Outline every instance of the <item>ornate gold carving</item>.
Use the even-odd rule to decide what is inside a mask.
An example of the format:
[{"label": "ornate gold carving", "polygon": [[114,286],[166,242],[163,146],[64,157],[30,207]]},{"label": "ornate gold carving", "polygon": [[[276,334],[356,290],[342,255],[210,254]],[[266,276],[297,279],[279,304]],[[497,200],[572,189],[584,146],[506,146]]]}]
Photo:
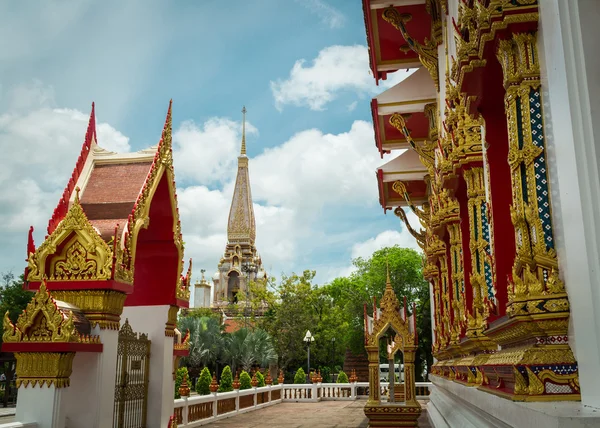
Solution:
[{"label": "ornate gold carving", "polygon": [[411,48],[419,57],[420,61],[427,69],[436,85],[436,87],[439,91],[438,61],[437,50],[438,41],[434,40],[438,37],[431,38],[431,40],[425,39],[423,44],[411,37],[406,28],[405,23],[409,21],[411,17],[407,14],[401,14],[395,7],[391,6],[384,10],[382,16],[385,21],[389,23],[401,32],[404,38]]},{"label": "ornate gold carving", "polygon": [[5,314],[3,324],[4,329],[3,338],[3,343],[40,342],[61,342],[100,343],[98,336],[81,336],[77,331],[74,324],[73,313],[69,312],[68,316],[57,307],[56,302],[48,291],[43,281],[39,289],[18,319],[17,323],[13,325],[8,316],[8,312]]},{"label": "ornate gold carving", "polygon": [[119,291],[103,290],[68,291],[60,290],[51,292],[55,299],[69,303],[79,308],[86,316],[92,326],[99,325],[101,329],[107,329],[118,330],[120,325],[120,316],[123,310],[126,294]]},{"label": "ornate gold carving", "polygon": [[14,354],[17,360],[16,369],[17,380],[16,385],[18,389],[21,385],[25,387],[29,385],[33,387],[39,385],[40,388],[45,385],[49,388],[52,384],[57,388],[69,387],[70,381],[70,376],[72,372],[72,362],[76,353],[40,353],[18,352]]},{"label": "ornate gold carving", "polygon": [[[75,200],[65,217],[47,239],[37,248],[35,252],[28,255],[28,272],[27,281],[41,281],[47,275],[50,280],[101,280],[112,279],[112,269],[113,253],[111,249],[89,222],[79,202],[79,189],[77,189]],[[51,259],[49,272],[46,272],[47,259]],[[57,249],[63,247],[60,255],[56,255]]]},{"label": "ornate gold carving", "polygon": [[[379,380],[379,338],[391,328],[395,334],[392,354],[398,350],[402,350],[404,356],[405,390],[405,406],[394,406],[395,409],[415,409],[420,407],[415,394],[414,364],[415,352],[417,347],[416,340],[416,332],[411,332],[408,326],[400,313],[400,304],[392,288],[388,266],[386,286],[380,305],[380,310],[373,321],[372,329],[366,328],[366,346],[369,362],[369,399],[365,407],[365,414],[373,421],[378,418],[371,415],[377,412],[386,412],[387,406],[381,403],[379,393],[380,389]],[[365,324],[370,322],[365,318]],[[393,410],[401,412],[404,410]]]},{"label": "ornate gold carving", "polygon": [[529,395],[540,395],[544,393],[544,386],[542,382],[538,378],[531,370],[529,367],[526,367],[526,371],[528,375],[528,379],[529,383],[528,390]]}]

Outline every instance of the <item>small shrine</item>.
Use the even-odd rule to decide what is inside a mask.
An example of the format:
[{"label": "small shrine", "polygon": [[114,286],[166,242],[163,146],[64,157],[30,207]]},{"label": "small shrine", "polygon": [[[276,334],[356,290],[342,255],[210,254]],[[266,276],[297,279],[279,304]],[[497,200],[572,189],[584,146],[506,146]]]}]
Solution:
[{"label": "small shrine", "polygon": [[[369,361],[369,397],[363,411],[369,420],[369,427],[418,427],[418,419],[422,410],[420,405],[416,398],[414,363],[418,340],[416,328],[416,314],[414,304],[412,316],[408,317],[406,299],[402,308],[392,288],[388,266],[386,287],[378,309],[374,300],[373,317],[367,315],[365,305],[365,346]],[[380,340],[385,340],[390,368],[389,384],[387,400],[382,396],[380,380]],[[404,372],[400,374],[399,384],[395,385],[394,358],[398,351],[402,352]]]},{"label": "small shrine", "polygon": [[165,427],[173,413],[173,401],[164,399],[173,395],[174,383],[173,374],[178,360],[189,352],[189,334],[181,335],[175,328],[179,309],[189,307],[191,268],[191,260],[187,273],[183,275],[183,242],[177,206],[171,142],[171,106],[170,104],[159,144],[136,153],[113,153],[99,147],[96,140],[96,125],[93,105],[84,142],[70,179],[49,222],[45,241],[36,248],[30,227],[24,288],[34,292],[33,298],[14,324],[5,314],[2,351],[15,353],[18,396],[16,419],[22,423],[36,423],[38,428],[91,427],[96,428]]}]

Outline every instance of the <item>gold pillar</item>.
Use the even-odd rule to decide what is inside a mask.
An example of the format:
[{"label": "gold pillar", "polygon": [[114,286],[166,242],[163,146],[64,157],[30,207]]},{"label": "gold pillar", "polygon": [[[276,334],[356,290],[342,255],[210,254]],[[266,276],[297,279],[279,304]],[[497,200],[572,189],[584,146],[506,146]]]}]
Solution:
[{"label": "gold pillar", "polygon": [[378,344],[371,346],[365,346],[368,354],[369,366],[369,394],[368,405],[375,405],[380,403],[380,391],[379,368],[379,348]]},{"label": "gold pillar", "polygon": [[418,404],[415,393],[415,369],[414,365],[416,348],[409,350],[407,346],[404,353],[404,372],[405,394],[405,402],[407,406],[417,406]]},{"label": "gold pillar", "polygon": [[511,214],[516,236],[516,251],[512,280],[515,288],[509,291],[509,300],[507,312],[511,317],[528,314],[564,312],[568,318],[569,306],[564,286],[558,275],[558,264],[554,243],[551,213],[551,202],[548,180],[540,76],[535,34],[514,34],[512,39],[500,41],[497,56],[503,68],[506,91],[505,104],[509,135],[509,148],[508,161],[511,168],[513,195]]},{"label": "gold pillar", "polygon": [[471,271],[470,278],[473,291],[472,313],[469,317],[467,336],[474,338],[483,336],[483,332],[487,326],[487,320],[489,313],[489,304],[494,301],[493,269],[491,262],[490,230],[489,217],[487,210],[485,188],[485,175],[483,167],[477,167],[464,171],[464,177],[467,188],[469,218],[470,240],[469,245],[471,253]]}]

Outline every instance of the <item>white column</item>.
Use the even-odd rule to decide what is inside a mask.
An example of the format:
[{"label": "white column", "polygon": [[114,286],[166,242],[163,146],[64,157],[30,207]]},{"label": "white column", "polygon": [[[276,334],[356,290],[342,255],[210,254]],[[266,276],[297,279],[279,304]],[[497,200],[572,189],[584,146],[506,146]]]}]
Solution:
[{"label": "white column", "polygon": [[101,330],[97,327],[92,333],[100,336],[103,347],[103,352],[97,353],[80,352],[75,355],[73,362],[73,369],[70,379],[70,387],[65,390],[66,412],[69,422],[75,426],[87,426],[91,428],[100,428],[112,426],[113,422],[118,334],[117,330]]},{"label": "white column", "polygon": [[170,416],[174,414],[174,383],[172,374],[173,370],[173,338],[165,336],[165,325],[168,318],[169,305],[159,306],[126,306],[121,317],[122,324],[127,318],[135,333],[146,333],[151,341],[151,351],[149,371],[149,382],[147,408],[147,428],[164,428],[168,424]]},{"label": "white column", "polygon": [[33,387],[30,385],[26,387],[22,386],[18,389],[18,397],[16,411],[15,420],[22,423],[37,423],[37,428],[64,428],[66,423],[65,400],[65,393],[68,388],[57,388],[53,385],[49,386],[37,386]]},{"label": "white column", "polygon": [[600,37],[600,12],[597,0],[546,0],[539,2],[541,27],[539,40],[542,69],[542,88],[544,92],[544,111],[546,118],[546,134],[555,239],[560,269],[564,277],[571,308],[570,343],[579,365],[579,377],[583,404],[600,408],[600,226],[596,223],[600,210],[600,180],[598,168],[598,148],[600,144],[600,100],[598,44]]}]

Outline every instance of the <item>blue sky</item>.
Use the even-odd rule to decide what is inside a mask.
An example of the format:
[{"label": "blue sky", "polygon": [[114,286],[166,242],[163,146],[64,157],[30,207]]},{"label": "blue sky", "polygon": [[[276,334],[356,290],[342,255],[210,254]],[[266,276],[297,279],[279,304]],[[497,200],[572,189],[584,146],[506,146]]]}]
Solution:
[{"label": "blue sky", "polygon": [[[415,247],[393,214],[384,215],[377,201],[375,167],[390,159],[381,160],[374,145],[368,100],[392,84],[376,87],[369,71],[361,2],[342,0],[175,1],[64,1],[0,2],[0,145],[3,168],[0,178],[0,271],[22,271],[28,224],[36,225],[36,242],[43,241],[44,227],[71,172],[83,138],[91,103],[95,100],[100,145],[116,151],[139,150],[157,143],[169,99],[173,99],[175,163],[186,256],[195,258],[195,272],[202,268],[212,273],[225,246],[225,229],[238,149],[242,104],[248,108],[248,152],[258,228],[257,244],[267,268],[275,275],[316,268],[320,283],[347,272],[352,256],[367,255],[378,247],[396,242]],[[400,72],[391,79],[397,82],[406,75]]]}]

